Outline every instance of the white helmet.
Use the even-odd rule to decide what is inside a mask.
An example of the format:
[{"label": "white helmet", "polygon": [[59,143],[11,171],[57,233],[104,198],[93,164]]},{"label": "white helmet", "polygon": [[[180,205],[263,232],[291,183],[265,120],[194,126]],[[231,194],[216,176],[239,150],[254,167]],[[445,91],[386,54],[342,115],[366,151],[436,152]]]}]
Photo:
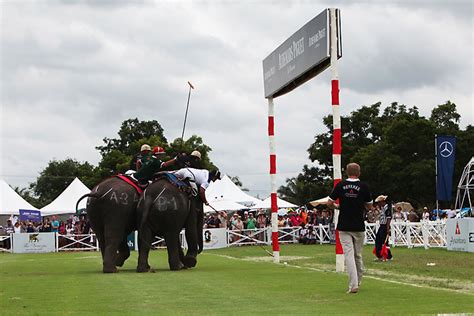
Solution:
[{"label": "white helmet", "polygon": [[151,151],[151,149],[150,145],[146,144],[144,144],[141,146],[141,150],[139,151]]},{"label": "white helmet", "polygon": [[199,151],[195,150],[196,151],[193,151],[190,155],[195,157],[199,159],[200,161],[201,157],[201,153]]}]

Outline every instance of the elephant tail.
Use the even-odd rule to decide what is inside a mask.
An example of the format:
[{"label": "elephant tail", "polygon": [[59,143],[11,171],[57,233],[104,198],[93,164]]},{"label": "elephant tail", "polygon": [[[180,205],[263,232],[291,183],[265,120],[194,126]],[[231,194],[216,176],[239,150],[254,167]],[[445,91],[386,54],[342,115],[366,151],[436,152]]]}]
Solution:
[{"label": "elephant tail", "polygon": [[89,197],[95,198],[99,198],[101,197],[97,192],[95,193],[89,193],[84,195],[80,197],[76,204],[76,213],[78,212],[78,208],[79,204],[84,198]]}]

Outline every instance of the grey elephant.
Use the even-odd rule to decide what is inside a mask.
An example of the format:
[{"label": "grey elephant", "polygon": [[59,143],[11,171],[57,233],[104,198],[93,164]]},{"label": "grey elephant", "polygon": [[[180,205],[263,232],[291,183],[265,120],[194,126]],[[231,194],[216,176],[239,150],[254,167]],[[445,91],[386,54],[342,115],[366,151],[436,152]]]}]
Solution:
[{"label": "grey elephant", "polygon": [[77,202],[76,207],[82,199],[88,197],[87,210],[87,215],[93,230],[97,237],[103,261],[103,273],[112,273],[117,271],[117,266],[121,267],[130,255],[130,251],[127,242],[127,236],[136,229],[136,210],[139,199],[139,192],[140,188],[136,188],[132,185],[117,177],[111,177],[101,182],[94,187],[89,194],[82,196]]},{"label": "grey elephant", "polygon": [[[203,243],[202,239],[203,223],[203,211],[196,197],[190,197],[189,194],[180,189],[165,179],[161,179],[149,185],[142,195],[137,210],[138,236],[139,255],[137,268],[137,272],[145,272],[150,271],[150,266],[148,263],[148,257],[152,242],[155,236],[161,236],[165,239],[167,248],[169,268],[172,270],[177,270],[194,267],[197,262],[197,254],[202,251]],[[188,249],[186,255],[184,255],[179,238],[180,232],[184,227]]]}]

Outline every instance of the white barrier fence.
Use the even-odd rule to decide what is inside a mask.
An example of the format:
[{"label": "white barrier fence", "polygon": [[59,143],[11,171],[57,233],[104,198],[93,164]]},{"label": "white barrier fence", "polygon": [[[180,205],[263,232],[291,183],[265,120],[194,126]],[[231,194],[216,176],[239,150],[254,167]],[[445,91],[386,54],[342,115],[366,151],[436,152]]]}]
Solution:
[{"label": "white barrier fence", "polygon": [[[446,221],[401,222],[392,221],[391,226],[391,231],[390,242],[391,246],[422,247],[426,248],[435,247],[439,247],[446,248],[447,244],[446,231]],[[226,230],[226,242],[224,242],[225,247],[248,245],[271,245],[271,226],[266,228],[239,230]],[[99,251],[99,247],[97,239],[94,234],[77,235],[65,235],[55,234],[56,238],[56,252],[63,251]],[[313,237],[314,243],[325,244],[329,243],[334,240],[333,233],[330,228],[330,225],[316,225],[312,228],[314,232]],[[278,230],[279,242],[283,244],[298,243],[300,236],[300,227],[285,227]],[[379,223],[366,223],[365,244],[374,244],[376,233],[379,227]],[[9,236],[0,236],[0,252],[12,252],[13,239],[12,234]],[[153,248],[159,248],[166,247],[164,239],[157,236],[152,244]],[[133,243],[130,245],[132,249],[138,250],[137,243],[137,234],[135,231]],[[183,231],[180,237],[182,245],[186,245]],[[214,229],[205,229],[205,231],[211,231]],[[219,243],[221,248],[223,243]],[[207,247],[207,249],[212,249],[212,247]]]}]

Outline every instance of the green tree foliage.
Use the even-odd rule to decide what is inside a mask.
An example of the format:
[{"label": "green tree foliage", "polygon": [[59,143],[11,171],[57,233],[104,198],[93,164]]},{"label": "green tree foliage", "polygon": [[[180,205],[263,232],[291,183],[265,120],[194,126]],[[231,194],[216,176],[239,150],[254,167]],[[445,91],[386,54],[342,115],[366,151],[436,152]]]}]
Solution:
[{"label": "green tree foliage", "polygon": [[73,159],[68,159],[61,161],[51,160],[48,165],[40,174],[36,182],[32,183],[28,189],[16,189],[21,196],[34,205],[40,208],[49,203],[55,198],[77,177],[87,186],[91,188],[100,181],[112,175],[125,172],[129,169],[132,157],[140,151],[140,146],[146,143],[153,147],[162,146],[167,154],[160,158],[164,161],[175,157],[179,153],[189,154],[194,150],[199,150],[202,158],[202,167],[208,169],[216,168],[210,160],[209,155],[211,148],[204,143],[201,137],[194,135],[184,141],[179,138],[169,144],[163,133],[163,129],[157,121],[140,121],[136,118],[123,121],[118,132],[118,138],[103,138],[104,145],[96,147],[102,157],[96,168],[88,163],[80,163]]},{"label": "green tree foliage", "polygon": [[[453,181],[456,185],[464,167],[471,157],[474,144],[474,128],[470,125],[464,130],[460,130],[458,123],[460,118],[454,103],[449,101],[433,108],[430,119],[420,116],[417,107],[408,107],[395,102],[380,112],[381,102],[368,106],[363,106],[346,117],[341,117],[343,146],[341,164],[343,168],[348,162],[358,162],[362,168],[361,179],[369,183],[374,194],[387,194],[394,200],[406,200],[417,206],[434,206],[436,197],[435,179],[434,140],[436,134],[453,135],[457,137],[455,174]],[[287,184],[278,190],[282,197],[299,204],[327,195],[332,187],[332,116],[329,115],[322,120],[329,131],[315,136],[315,141],[308,150],[310,160],[319,165],[311,168],[305,165],[302,172],[295,178],[287,179]]]},{"label": "green tree foliage", "polygon": [[37,207],[41,208],[51,202],[64,191],[69,184],[77,177],[87,186],[91,188],[97,180],[97,176],[95,173],[95,168],[87,162],[81,163],[73,159],[69,158],[61,161],[54,160],[50,161],[45,169],[41,171],[40,175],[35,182],[31,184],[29,190],[18,190],[19,193]]}]

